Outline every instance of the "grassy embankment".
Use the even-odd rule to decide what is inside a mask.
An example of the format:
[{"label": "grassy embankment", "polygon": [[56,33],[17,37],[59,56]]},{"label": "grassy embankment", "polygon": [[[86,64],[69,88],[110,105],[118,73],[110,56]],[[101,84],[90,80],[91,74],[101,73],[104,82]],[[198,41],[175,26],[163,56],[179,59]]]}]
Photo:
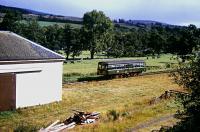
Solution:
[{"label": "grassy embankment", "polygon": [[[102,57],[106,58],[104,57],[106,56],[97,56],[95,57],[99,59],[89,60],[84,60],[77,62],[64,64],[64,74],[63,78],[64,82],[70,82],[83,80],[92,79],[92,77],[97,77],[96,73],[97,71],[97,65],[99,61],[105,61],[108,59],[103,59]],[[164,54],[166,55],[161,55],[160,58],[151,59],[153,58],[151,57],[139,57],[121,58],[116,58],[118,59],[113,58],[111,59],[119,60],[124,59],[128,60],[131,59],[135,60],[138,59],[145,60],[147,66],[149,66],[149,68],[147,71],[147,72],[158,71],[168,70],[173,68],[176,66],[177,62],[177,60],[176,59],[172,59],[172,55],[170,54]],[[83,52],[83,54],[79,57],[82,58],[89,58],[89,53],[87,52]]]},{"label": "grassy embankment", "polygon": [[[6,112],[0,113],[0,127],[17,129],[22,130],[38,129],[43,126],[46,126],[54,121],[58,119],[63,120],[70,116],[72,113],[71,109],[77,109],[87,111],[96,111],[101,112],[101,117],[100,121],[92,125],[78,126],[70,131],[124,131],[137,125],[145,122],[152,119],[172,114],[178,109],[178,105],[173,100],[169,100],[163,101],[155,105],[149,105],[149,101],[154,97],[160,96],[165,90],[174,89],[182,89],[177,85],[175,84],[167,74],[161,74],[159,75],[155,75],[143,76],[127,78],[108,80],[96,82],[91,82],[80,84],[64,85],[63,94],[63,101],[47,105],[32,107],[26,109],[22,109],[12,112]],[[158,128],[164,124],[171,124],[168,122],[162,122],[153,125],[149,128],[145,128],[145,130],[154,129]],[[174,122],[176,120],[171,120]]]}]

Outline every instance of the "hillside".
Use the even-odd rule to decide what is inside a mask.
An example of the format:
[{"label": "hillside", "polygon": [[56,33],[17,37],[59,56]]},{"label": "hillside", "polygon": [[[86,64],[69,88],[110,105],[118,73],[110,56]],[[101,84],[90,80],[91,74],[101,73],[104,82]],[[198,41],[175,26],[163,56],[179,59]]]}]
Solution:
[{"label": "hillside", "polygon": [[118,20],[114,20],[115,26],[118,27],[133,28],[151,28],[156,26],[159,27],[166,27],[170,28],[181,27],[177,25],[173,25],[161,22],[149,20],[128,20],[120,19]]},{"label": "hillside", "polygon": [[[17,11],[23,14],[23,18],[26,19],[36,19],[40,21],[54,22],[71,23],[78,24],[82,24],[82,18],[71,16],[65,16],[52,14],[36,11],[33,10],[20,8],[16,7],[12,7],[1,5],[0,6],[0,17],[2,17],[5,15],[2,13],[5,13],[7,9],[8,10]],[[140,27],[145,28],[150,28],[153,26],[161,26],[173,28],[178,26],[176,25],[172,25],[156,21],[148,20],[128,20],[120,19],[118,20],[114,20],[113,23],[114,23],[116,27],[131,28],[136,28]]]},{"label": "hillside", "polygon": [[0,11],[1,13],[5,13],[7,9],[8,10],[17,11],[23,14],[29,14],[42,15],[50,15],[50,14],[37,11],[26,9],[16,7],[12,7],[1,5],[0,6]]},{"label": "hillside", "polygon": [[66,16],[58,15],[47,13],[36,11],[33,10],[20,8],[16,7],[12,7],[1,5],[0,6],[0,13],[1,13],[0,17],[3,17],[5,12],[6,12],[7,10],[16,11],[20,12],[23,16],[24,19],[37,19],[41,21],[59,22],[67,22],[76,23],[80,24],[82,22],[82,18],[70,16]]}]

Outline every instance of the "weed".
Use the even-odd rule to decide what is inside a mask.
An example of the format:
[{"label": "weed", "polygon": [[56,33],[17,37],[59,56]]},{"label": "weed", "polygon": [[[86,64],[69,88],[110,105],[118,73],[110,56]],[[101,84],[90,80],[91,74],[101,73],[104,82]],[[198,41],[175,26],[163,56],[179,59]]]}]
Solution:
[{"label": "weed", "polygon": [[109,110],[107,114],[108,119],[114,121],[118,120],[120,116],[120,113],[115,110]]}]

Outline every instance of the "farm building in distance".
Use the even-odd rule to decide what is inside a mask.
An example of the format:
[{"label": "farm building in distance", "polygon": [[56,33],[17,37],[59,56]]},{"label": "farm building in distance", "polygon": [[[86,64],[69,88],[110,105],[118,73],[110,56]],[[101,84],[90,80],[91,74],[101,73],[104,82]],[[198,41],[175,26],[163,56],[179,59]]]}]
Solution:
[{"label": "farm building in distance", "polygon": [[49,103],[62,100],[62,79],[63,65],[64,57],[50,50],[39,45],[16,34],[11,32],[5,31],[0,31],[0,111],[8,110],[13,109],[36,105]]}]

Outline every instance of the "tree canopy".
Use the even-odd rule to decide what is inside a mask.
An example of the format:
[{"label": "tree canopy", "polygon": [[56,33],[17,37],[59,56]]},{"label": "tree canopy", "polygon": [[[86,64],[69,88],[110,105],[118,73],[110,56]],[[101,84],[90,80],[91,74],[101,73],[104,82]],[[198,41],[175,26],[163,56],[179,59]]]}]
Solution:
[{"label": "tree canopy", "polygon": [[[181,102],[183,106],[183,110],[178,112],[177,118],[182,120],[176,124],[176,125],[169,129],[164,130],[164,131],[183,132],[199,132],[200,130],[199,122],[200,118],[200,57],[198,54],[198,56],[194,58],[188,63],[182,63],[179,68],[175,74],[175,79],[178,84],[182,86],[188,91],[189,91],[190,95],[186,96],[180,95],[179,97]],[[163,131],[163,129],[160,130]]]},{"label": "tree canopy", "polygon": [[95,58],[94,57],[94,53],[101,49],[102,45],[105,45],[104,41],[105,37],[104,37],[106,33],[113,29],[113,24],[110,18],[106,17],[106,16],[102,11],[98,11],[94,10],[93,11],[85,13],[83,17],[83,30],[81,30],[85,33],[83,34],[84,40],[84,44],[90,51],[91,55],[91,59]]},{"label": "tree canopy", "polygon": [[[101,11],[92,10],[94,11],[85,13],[83,17],[83,24],[81,28],[75,28],[69,24],[61,26],[62,25],[41,26],[37,20],[25,21],[26,20],[21,21],[20,16],[17,12],[8,11],[0,24],[1,30],[9,30],[21,35],[46,47],[57,52],[61,50],[65,52],[67,60],[70,56],[74,57],[80,55],[81,51],[85,50],[90,51],[91,56],[92,60],[94,58],[94,54],[99,52],[103,53],[109,57],[127,57],[144,56],[151,55],[155,56],[164,53],[169,53],[177,55],[184,61],[188,55],[192,53],[193,50],[200,50],[199,42],[200,44],[200,29],[193,25],[185,26],[169,26],[155,25],[150,27],[136,27],[132,26],[128,27],[123,26],[120,22],[114,25],[114,23]],[[124,19],[119,21],[125,21]]]},{"label": "tree canopy", "polygon": [[1,30],[14,31],[16,25],[18,25],[15,23],[22,19],[22,15],[18,12],[16,11],[12,11],[8,10],[7,9],[6,14],[3,19],[2,23],[0,23],[0,28]]}]

